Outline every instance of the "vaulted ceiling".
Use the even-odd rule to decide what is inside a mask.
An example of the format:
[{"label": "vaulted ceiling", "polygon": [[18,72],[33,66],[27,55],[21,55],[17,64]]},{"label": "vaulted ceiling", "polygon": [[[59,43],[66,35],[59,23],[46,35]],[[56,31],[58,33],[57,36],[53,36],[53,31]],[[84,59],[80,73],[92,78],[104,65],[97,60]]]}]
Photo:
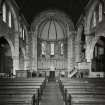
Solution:
[{"label": "vaulted ceiling", "polygon": [[45,10],[52,9],[56,9],[60,10],[64,12],[72,19],[74,23],[76,23],[81,13],[84,12],[84,8],[88,2],[90,0],[16,0],[16,1],[18,4],[20,8],[20,12],[23,13],[23,14],[29,23],[31,24],[31,23],[36,15],[41,12]]}]

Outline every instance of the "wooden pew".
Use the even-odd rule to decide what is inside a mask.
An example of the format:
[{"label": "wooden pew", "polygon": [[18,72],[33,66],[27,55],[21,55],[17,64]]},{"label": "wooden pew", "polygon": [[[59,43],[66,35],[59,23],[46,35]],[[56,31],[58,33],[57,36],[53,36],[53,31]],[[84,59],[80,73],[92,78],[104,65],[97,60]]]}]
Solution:
[{"label": "wooden pew", "polygon": [[83,93],[85,94],[79,93],[80,94],[74,93],[76,94],[70,94],[69,96],[69,100],[67,101],[69,101],[68,105],[82,105],[80,104],[84,105],[88,105],[86,104],[91,105],[105,105],[105,94],[103,95],[99,94],[95,93],[97,94],[89,93],[91,94]]},{"label": "wooden pew", "polygon": [[67,79],[65,80],[63,79],[59,81],[59,84],[64,97],[65,103],[67,105],[105,105],[105,79],[92,79],[88,78],[90,79],[69,79],[71,80]]},{"label": "wooden pew", "polygon": [[[8,103],[8,100],[11,99],[13,99],[10,101],[12,102],[12,100],[14,100],[13,103],[16,101],[17,102],[19,101],[19,104],[21,102],[22,102],[24,101],[21,101],[22,99],[25,100],[26,99],[27,101],[27,98],[28,98],[30,99],[32,104],[33,100],[35,104],[36,103],[40,103],[39,102],[38,96],[39,98],[38,93],[38,89],[32,88],[33,89],[29,88],[10,88],[12,89],[8,88],[3,88],[5,89],[0,89],[0,96],[1,98],[5,97],[5,100],[4,101]],[[27,97],[24,97],[26,96],[30,96],[29,97],[25,98]],[[2,99],[0,102],[0,104],[2,100],[3,103],[3,101]],[[20,99],[19,97],[20,97],[22,98]],[[15,100],[14,98],[16,98]],[[18,99],[17,101],[17,97]],[[20,101],[19,100],[19,99],[21,100]]]},{"label": "wooden pew", "polygon": [[0,99],[4,98],[2,99],[4,100],[0,100],[0,105],[39,105],[39,101],[42,90],[41,90],[44,86],[42,85],[45,85],[45,80],[43,79],[38,78],[36,79],[0,79]]}]

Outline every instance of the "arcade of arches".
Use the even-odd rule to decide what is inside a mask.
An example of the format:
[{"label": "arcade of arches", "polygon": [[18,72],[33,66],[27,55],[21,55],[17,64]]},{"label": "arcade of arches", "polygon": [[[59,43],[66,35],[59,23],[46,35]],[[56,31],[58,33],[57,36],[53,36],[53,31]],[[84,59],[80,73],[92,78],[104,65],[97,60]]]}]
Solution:
[{"label": "arcade of arches", "polygon": [[79,17],[76,26],[74,24],[67,14],[57,10],[50,10],[44,11],[34,18],[29,30],[29,25],[25,19],[23,15],[21,15],[17,12],[18,8],[14,1],[8,0],[3,1],[1,0],[2,1],[0,6],[1,6],[2,15],[0,15],[0,76],[4,75],[2,74],[9,75],[17,75],[18,71],[23,72],[28,71],[32,74],[34,75],[34,73],[39,74],[44,74],[44,73],[50,78],[56,78],[60,76],[69,77],[104,77],[105,69],[105,33],[104,29],[105,23],[105,10],[104,5],[105,5],[104,1],[98,0],[94,0],[93,2],[90,0],[86,7],[85,15],[83,14]]}]

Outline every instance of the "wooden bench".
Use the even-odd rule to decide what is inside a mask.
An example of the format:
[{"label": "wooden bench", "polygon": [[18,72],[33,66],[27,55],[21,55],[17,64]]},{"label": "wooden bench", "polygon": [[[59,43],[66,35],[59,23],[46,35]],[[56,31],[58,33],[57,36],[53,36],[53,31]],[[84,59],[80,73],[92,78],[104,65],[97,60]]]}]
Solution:
[{"label": "wooden bench", "polygon": [[23,95],[25,94],[21,95],[23,94],[19,95],[15,94],[17,95],[0,95],[0,100],[1,98],[0,103],[1,105],[4,104],[8,105],[8,103],[11,104],[9,103],[13,104],[14,102],[14,105],[18,105],[18,102],[20,104],[21,102],[21,105],[24,103],[25,104],[32,105],[33,103],[36,104],[35,99],[33,99],[33,96],[35,95],[31,94],[27,94]]},{"label": "wooden bench", "polygon": [[39,100],[41,96],[42,92],[44,86],[42,85],[45,85],[45,79],[41,78],[43,79],[38,78],[40,79],[36,78],[38,79],[0,79],[0,105],[39,105]]},{"label": "wooden bench", "polygon": [[94,105],[92,104],[97,105],[105,105],[105,93],[104,95],[89,93],[91,94],[83,93],[85,94],[79,93],[80,94],[74,93],[76,94],[70,94],[69,97],[68,103],[69,102],[68,104],[71,105],[76,105],[74,104],[78,105],[82,105],[80,104],[88,105],[86,104],[90,105]]},{"label": "wooden bench", "polygon": [[[38,96],[38,90],[33,88],[33,89],[30,89],[30,88],[12,88],[11,90],[10,88],[0,89],[0,96],[2,98],[5,97],[7,103],[9,99],[11,99],[14,100],[14,98],[16,98],[15,100],[17,100],[16,102],[18,102],[19,100],[17,100],[17,98],[20,99],[18,97],[21,97],[21,100],[20,100],[22,103],[23,101],[21,101],[23,99],[24,100],[24,99],[28,99],[23,96],[31,96],[29,98],[31,100],[31,103],[32,103],[32,100],[34,103],[38,103],[39,101],[38,97],[40,97]],[[1,104],[1,101],[3,102],[3,100],[0,101]],[[13,103],[16,101],[13,101]],[[10,103],[10,100],[9,103]],[[13,98],[13,97],[15,97]],[[33,98],[33,97],[35,97]],[[19,103],[21,103],[19,102]],[[4,100],[5,101],[5,100]],[[12,101],[11,102],[12,102]],[[37,104],[38,105],[38,104]]]},{"label": "wooden bench", "polygon": [[59,85],[61,89],[65,102],[66,105],[105,105],[105,79],[92,79],[88,78],[90,79],[65,79],[65,80],[63,79],[59,81]]}]

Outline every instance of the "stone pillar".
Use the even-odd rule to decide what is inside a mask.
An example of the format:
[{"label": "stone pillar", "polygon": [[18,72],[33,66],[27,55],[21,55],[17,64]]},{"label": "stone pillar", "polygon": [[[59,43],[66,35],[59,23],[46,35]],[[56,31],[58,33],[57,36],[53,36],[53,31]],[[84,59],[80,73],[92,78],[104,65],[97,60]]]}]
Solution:
[{"label": "stone pillar", "polygon": [[86,53],[85,51],[86,55],[85,53],[86,57],[85,57],[87,61],[88,64],[89,62],[89,77],[91,74],[91,70],[92,60],[91,56],[92,56],[91,50],[92,40],[92,36],[88,35],[86,35]]},{"label": "stone pillar", "polygon": [[69,35],[68,40],[68,54],[67,52],[68,56],[68,75],[69,77],[69,73],[74,67],[74,52],[75,54],[74,49],[74,45],[75,41],[74,40],[75,36],[73,35]]},{"label": "stone pillar", "polygon": [[80,26],[78,29],[76,41],[76,47],[75,51],[76,49],[76,55],[75,53],[76,58],[76,62],[81,62],[81,40],[82,30]]},{"label": "stone pillar", "polygon": [[87,62],[91,62],[91,50],[92,38],[91,36],[87,35],[86,38],[86,55],[85,53],[86,57],[85,57],[87,60]]},{"label": "stone pillar", "polygon": [[16,70],[19,70],[19,33],[17,32],[15,32],[14,39],[14,43],[15,49],[14,53],[15,53],[13,57],[13,74],[16,75]]},{"label": "stone pillar", "polygon": [[30,46],[26,45],[26,55],[24,59],[24,70],[30,70],[30,64],[29,51],[29,47]]},{"label": "stone pillar", "polygon": [[75,52],[76,60],[77,64],[79,62],[81,62],[81,43],[78,41],[76,41],[76,47]]},{"label": "stone pillar", "polygon": [[37,71],[37,32],[35,32],[34,36],[33,34],[32,44],[33,42],[32,47],[32,69],[33,71]]},{"label": "stone pillar", "polygon": [[24,69],[26,70],[30,70],[31,69],[30,62],[30,53],[31,55],[30,48],[30,44],[31,40],[30,42],[29,37],[30,36],[32,35],[27,34],[26,39],[26,50],[25,63]]}]

